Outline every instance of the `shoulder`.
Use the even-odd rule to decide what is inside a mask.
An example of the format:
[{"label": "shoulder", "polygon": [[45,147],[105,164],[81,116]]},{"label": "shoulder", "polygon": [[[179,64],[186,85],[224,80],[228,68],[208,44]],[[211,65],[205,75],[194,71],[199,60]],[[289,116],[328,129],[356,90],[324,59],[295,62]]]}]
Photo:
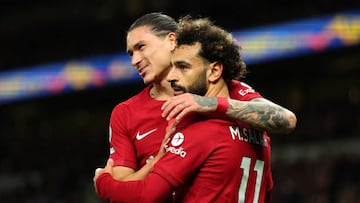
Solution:
[{"label": "shoulder", "polygon": [[138,93],[122,103],[129,104],[141,102],[143,104],[145,101],[149,100],[153,100],[150,96],[149,91],[150,93],[150,86],[148,86],[146,87]]},{"label": "shoulder", "polygon": [[256,98],[263,98],[259,92],[255,91],[256,90],[249,85],[243,82],[233,80],[229,82],[229,86],[230,96],[232,99],[236,99],[242,101],[249,101]]},{"label": "shoulder", "polygon": [[145,88],[135,95],[126,100],[119,103],[115,106],[113,110],[116,111],[120,109],[126,108],[130,106],[130,107],[133,106],[138,107],[144,105],[145,102],[150,101],[152,100],[149,95],[150,86],[149,88],[149,86],[145,87]]}]

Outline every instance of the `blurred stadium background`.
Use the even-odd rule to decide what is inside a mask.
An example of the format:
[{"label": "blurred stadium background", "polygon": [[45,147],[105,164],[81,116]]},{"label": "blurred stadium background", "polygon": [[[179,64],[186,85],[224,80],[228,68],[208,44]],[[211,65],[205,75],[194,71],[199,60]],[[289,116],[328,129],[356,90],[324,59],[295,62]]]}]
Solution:
[{"label": "blurred stadium background", "polygon": [[143,87],[142,81],[134,74],[124,54],[126,29],[138,16],[151,11],[161,11],[176,18],[186,14],[209,17],[219,25],[233,32],[243,47],[244,58],[251,73],[244,80],[266,97],[294,111],[298,118],[298,125],[295,132],[288,136],[272,135],[272,160],[275,185],[273,203],[358,203],[360,199],[360,121],[359,116],[360,84],[360,1],[350,0],[335,1],[325,0],[307,0],[296,2],[280,0],[270,1],[261,0],[211,1],[124,0],[88,1],[75,0],[51,1],[38,0],[32,1],[14,0],[1,2],[0,11],[0,202],[10,202],[43,203],[47,202],[68,203],[103,203],[94,193],[92,179],[95,167],[104,165],[108,150],[107,136],[109,117],[113,106],[133,95]]}]

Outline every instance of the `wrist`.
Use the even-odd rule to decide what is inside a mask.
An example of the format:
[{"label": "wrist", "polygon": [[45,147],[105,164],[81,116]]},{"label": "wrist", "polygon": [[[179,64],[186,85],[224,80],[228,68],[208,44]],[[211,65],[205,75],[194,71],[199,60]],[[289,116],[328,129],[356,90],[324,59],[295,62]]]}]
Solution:
[{"label": "wrist", "polygon": [[227,110],[228,110],[229,102],[227,98],[221,97],[217,97],[217,103],[218,101],[216,112],[217,112],[221,113],[226,114]]}]

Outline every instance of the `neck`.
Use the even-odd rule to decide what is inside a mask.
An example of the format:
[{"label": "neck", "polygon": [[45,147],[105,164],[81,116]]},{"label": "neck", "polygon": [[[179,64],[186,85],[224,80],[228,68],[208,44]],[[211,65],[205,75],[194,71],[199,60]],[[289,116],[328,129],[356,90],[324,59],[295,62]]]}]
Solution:
[{"label": "neck", "polygon": [[218,97],[224,97],[228,98],[229,96],[229,91],[226,83],[222,78],[220,79],[214,83],[210,83],[209,86],[207,93],[206,92],[205,96],[209,96],[209,97],[213,96]]},{"label": "neck", "polygon": [[150,91],[150,97],[157,100],[167,100],[171,98],[174,94],[174,93],[171,87],[169,82],[165,80],[163,80],[159,83],[153,83],[151,88]]}]

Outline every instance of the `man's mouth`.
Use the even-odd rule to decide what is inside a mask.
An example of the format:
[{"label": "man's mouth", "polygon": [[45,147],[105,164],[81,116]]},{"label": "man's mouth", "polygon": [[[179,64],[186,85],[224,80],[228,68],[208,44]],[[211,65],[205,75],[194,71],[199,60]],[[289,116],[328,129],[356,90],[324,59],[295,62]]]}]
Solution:
[{"label": "man's mouth", "polygon": [[175,97],[176,95],[180,95],[184,93],[186,93],[181,89],[174,89],[173,88]]},{"label": "man's mouth", "polygon": [[184,89],[184,88],[181,87],[176,85],[175,83],[172,83],[171,86],[174,91],[174,95],[177,95],[182,94],[186,92]]},{"label": "man's mouth", "polygon": [[148,66],[144,66],[138,69],[138,71],[140,76],[143,77],[145,76],[147,69]]},{"label": "man's mouth", "polygon": [[170,82],[171,87],[174,91],[174,95],[177,95],[182,94],[186,92],[186,89],[180,85],[177,85],[175,81],[176,80],[173,80],[171,81]]}]

